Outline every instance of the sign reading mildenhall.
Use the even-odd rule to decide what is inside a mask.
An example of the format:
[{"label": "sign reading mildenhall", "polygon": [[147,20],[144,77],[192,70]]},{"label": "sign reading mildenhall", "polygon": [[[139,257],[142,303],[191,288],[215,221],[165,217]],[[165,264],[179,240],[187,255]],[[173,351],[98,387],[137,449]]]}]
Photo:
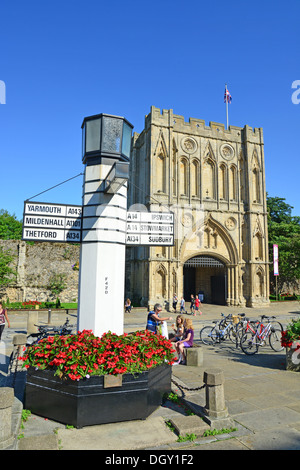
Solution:
[{"label": "sign reading mildenhall", "polygon": [[24,202],[23,227],[23,234],[22,239],[25,240],[39,241],[74,242],[78,243],[81,242],[82,214],[82,206],[47,203],[31,202]]}]

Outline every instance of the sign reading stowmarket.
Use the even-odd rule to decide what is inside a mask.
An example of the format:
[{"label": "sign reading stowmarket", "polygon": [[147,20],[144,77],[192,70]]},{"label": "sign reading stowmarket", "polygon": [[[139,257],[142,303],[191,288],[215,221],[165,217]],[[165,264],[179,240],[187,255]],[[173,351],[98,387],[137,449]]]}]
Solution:
[{"label": "sign reading stowmarket", "polygon": [[153,245],[174,246],[174,214],[170,212],[131,212],[127,212],[127,219],[126,242],[127,245]]},{"label": "sign reading stowmarket", "polygon": [[67,205],[59,204],[32,202],[25,201],[24,205],[23,224],[23,240],[57,242],[81,242],[82,214],[82,206]]}]

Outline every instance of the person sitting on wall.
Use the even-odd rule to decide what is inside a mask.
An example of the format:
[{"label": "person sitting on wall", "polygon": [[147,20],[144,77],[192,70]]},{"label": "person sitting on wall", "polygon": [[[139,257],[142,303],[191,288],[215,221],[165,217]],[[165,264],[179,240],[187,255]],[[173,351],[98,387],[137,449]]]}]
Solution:
[{"label": "person sitting on wall", "polygon": [[154,334],[158,334],[159,332],[159,327],[160,323],[167,320],[171,321],[174,319],[171,317],[160,318],[159,315],[162,310],[162,305],[158,303],[154,305],[154,310],[149,312],[147,317],[147,321],[146,330],[148,330],[154,333]]},{"label": "person sitting on wall", "polygon": [[184,319],[182,315],[178,315],[176,319],[176,324],[173,324],[172,327],[175,333],[170,340],[172,342],[177,342],[181,340],[184,332]]},{"label": "person sitting on wall", "polygon": [[184,351],[184,348],[188,348],[193,346],[194,330],[193,324],[191,319],[185,319],[184,324],[184,332],[182,340],[179,341],[175,343],[175,347],[178,354],[178,360],[174,365],[182,364],[185,365],[186,363],[186,359]]}]

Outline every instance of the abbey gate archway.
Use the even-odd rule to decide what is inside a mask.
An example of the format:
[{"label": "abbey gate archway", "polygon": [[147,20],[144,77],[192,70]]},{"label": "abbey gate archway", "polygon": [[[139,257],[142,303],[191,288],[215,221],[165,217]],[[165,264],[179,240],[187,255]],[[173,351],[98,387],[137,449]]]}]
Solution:
[{"label": "abbey gate archway", "polygon": [[200,300],[209,303],[221,305],[225,305],[227,297],[227,270],[226,265],[215,257],[207,256],[196,256],[184,262],[183,271],[184,297],[187,302],[190,302],[191,294],[195,295],[199,295]]}]

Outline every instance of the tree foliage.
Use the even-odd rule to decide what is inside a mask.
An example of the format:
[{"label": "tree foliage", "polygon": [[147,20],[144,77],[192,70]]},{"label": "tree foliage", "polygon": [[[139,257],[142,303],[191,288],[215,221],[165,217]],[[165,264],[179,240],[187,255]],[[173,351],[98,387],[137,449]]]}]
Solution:
[{"label": "tree foliage", "polygon": [[9,250],[5,249],[0,246],[0,289],[16,281],[17,274],[16,270],[11,267],[11,263],[13,262],[14,258],[11,253],[11,250]]},{"label": "tree foliage", "polygon": [[22,237],[22,221],[18,221],[14,213],[12,216],[7,210],[1,209],[0,210],[0,239],[4,240],[13,239],[21,239]]},{"label": "tree foliage", "polygon": [[274,282],[273,269],[273,244],[277,244],[279,252],[279,267],[278,286],[280,290],[286,282],[295,287],[300,278],[300,216],[292,216],[292,211],[293,207],[286,203],[284,198],[274,197],[267,197],[268,217],[269,247],[269,254],[271,263],[270,268],[270,272],[271,286]]}]

